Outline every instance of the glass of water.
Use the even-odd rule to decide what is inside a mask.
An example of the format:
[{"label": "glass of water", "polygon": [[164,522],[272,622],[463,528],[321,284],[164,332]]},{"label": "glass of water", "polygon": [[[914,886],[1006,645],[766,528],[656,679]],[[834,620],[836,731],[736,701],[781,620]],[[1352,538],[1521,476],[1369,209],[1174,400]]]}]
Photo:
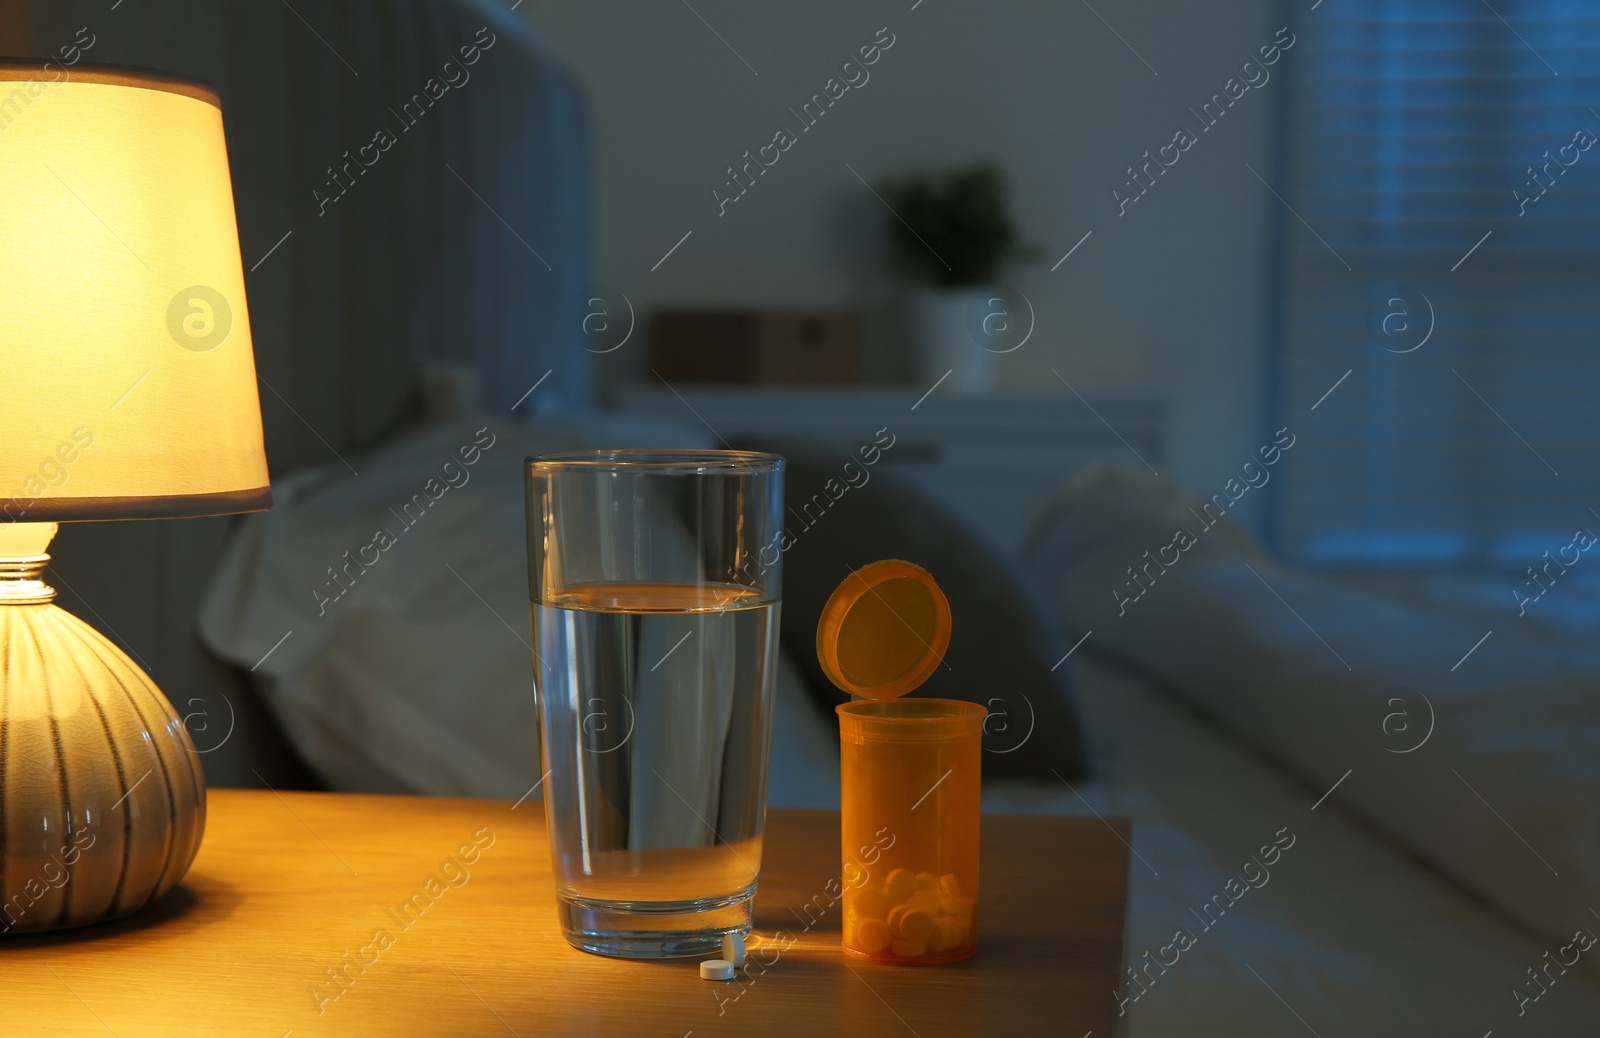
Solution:
[{"label": "glass of water", "polygon": [[780,612],[783,458],[754,452],[641,450],[550,454],[526,461],[528,564],[544,793],[560,924],[569,943],[592,953],[630,957],[691,956],[716,950],[724,933],[749,931],[761,857]]}]

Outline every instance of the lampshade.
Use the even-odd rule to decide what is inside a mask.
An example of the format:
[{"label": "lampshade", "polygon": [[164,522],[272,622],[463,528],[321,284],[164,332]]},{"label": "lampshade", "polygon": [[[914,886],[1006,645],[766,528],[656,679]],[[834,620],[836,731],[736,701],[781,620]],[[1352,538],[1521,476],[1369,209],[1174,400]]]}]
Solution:
[{"label": "lampshade", "polygon": [[5,272],[0,278],[0,522],[207,515],[267,508],[270,498],[243,276],[219,99],[206,84],[141,70],[0,61],[0,223]]}]

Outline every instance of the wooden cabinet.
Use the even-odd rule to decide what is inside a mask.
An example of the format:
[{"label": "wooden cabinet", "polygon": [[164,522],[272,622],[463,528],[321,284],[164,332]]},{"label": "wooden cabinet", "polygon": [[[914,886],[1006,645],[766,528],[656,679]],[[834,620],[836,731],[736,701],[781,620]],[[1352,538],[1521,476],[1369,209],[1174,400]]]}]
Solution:
[{"label": "wooden cabinet", "polygon": [[1098,463],[1160,467],[1164,453],[1165,403],[1153,392],[1138,390],[1019,393],[960,395],[938,388],[925,395],[914,389],[782,390],[658,384],[624,387],[615,405],[630,413],[706,427],[734,447],[754,439],[803,439],[838,449],[842,457],[873,441],[875,431],[888,428],[896,439],[881,461],[941,502],[1009,555],[1017,553],[1036,509],[1050,493]]}]

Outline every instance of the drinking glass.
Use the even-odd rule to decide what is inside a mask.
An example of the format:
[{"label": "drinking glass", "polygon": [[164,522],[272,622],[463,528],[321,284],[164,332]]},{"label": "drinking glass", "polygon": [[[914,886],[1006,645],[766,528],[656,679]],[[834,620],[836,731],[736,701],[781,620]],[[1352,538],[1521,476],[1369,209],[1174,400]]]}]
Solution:
[{"label": "drinking glass", "polygon": [[723,934],[749,931],[762,847],[780,609],[783,458],[754,452],[633,450],[543,455],[526,461],[528,566],[545,803],[560,924],[567,941],[586,952],[626,957],[698,956],[718,948]]}]

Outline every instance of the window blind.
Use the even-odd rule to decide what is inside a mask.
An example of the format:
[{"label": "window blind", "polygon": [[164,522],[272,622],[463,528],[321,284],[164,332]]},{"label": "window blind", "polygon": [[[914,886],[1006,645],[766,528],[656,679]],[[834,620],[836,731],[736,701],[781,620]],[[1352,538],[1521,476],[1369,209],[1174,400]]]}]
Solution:
[{"label": "window blind", "polygon": [[1586,0],[1431,0],[1326,0],[1296,20],[1298,66],[1286,104],[1282,235],[1283,285],[1278,421],[1299,438],[1282,471],[1271,531],[1284,553],[1309,565],[1483,565],[1521,569],[1570,540],[1579,526],[1600,531],[1600,145],[1600,3]]}]

